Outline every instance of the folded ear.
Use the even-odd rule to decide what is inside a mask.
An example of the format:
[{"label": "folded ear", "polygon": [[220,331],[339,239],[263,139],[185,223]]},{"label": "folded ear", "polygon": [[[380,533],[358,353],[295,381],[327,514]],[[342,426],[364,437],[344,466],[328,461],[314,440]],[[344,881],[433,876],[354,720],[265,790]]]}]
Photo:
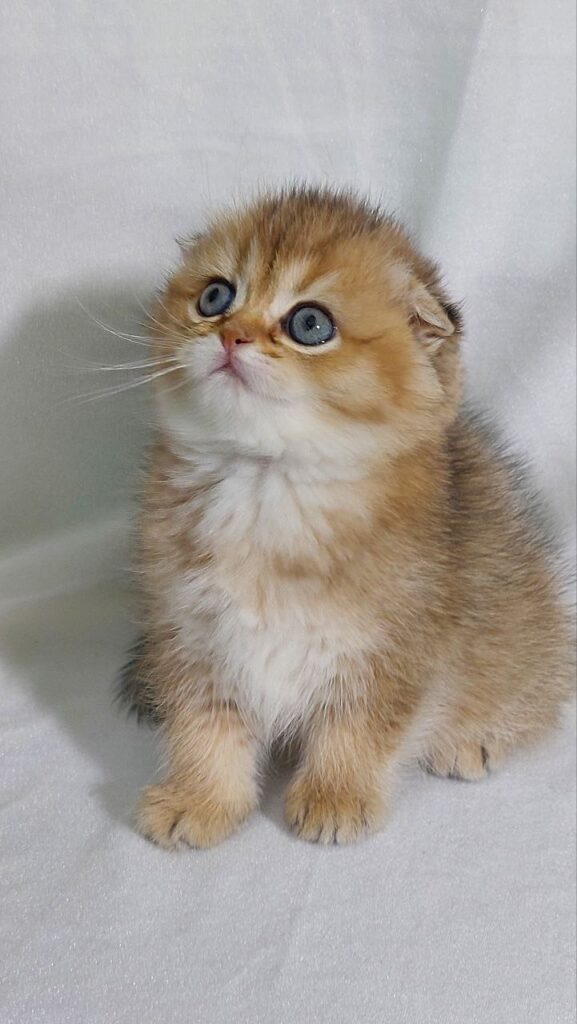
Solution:
[{"label": "folded ear", "polygon": [[[456,330],[458,317],[452,307],[445,305],[420,281],[416,278],[412,278],[408,286],[407,302],[410,322],[413,327],[415,335],[429,350],[436,351],[442,344],[444,339],[454,334]],[[455,319],[451,319],[451,313],[455,313]]]},{"label": "folded ear", "polygon": [[446,338],[460,332],[461,324],[459,313],[457,308],[439,298],[437,293],[435,269],[431,266],[428,276],[430,283],[428,287],[410,266],[400,261],[391,268],[391,281],[393,292],[402,302],[405,307],[408,319],[415,336],[429,351],[436,352]]}]

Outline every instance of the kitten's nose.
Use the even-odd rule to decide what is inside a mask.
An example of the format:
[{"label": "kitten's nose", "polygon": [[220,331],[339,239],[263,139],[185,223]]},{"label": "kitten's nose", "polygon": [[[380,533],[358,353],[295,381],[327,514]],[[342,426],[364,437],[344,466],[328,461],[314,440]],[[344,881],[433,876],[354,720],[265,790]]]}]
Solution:
[{"label": "kitten's nose", "polygon": [[236,346],[247,343],[251,343],[254,339],[250,335],[245,329],[237,325],[230,325],[220,332],[220,337],[221,343],[227,352],[232,352]]}]

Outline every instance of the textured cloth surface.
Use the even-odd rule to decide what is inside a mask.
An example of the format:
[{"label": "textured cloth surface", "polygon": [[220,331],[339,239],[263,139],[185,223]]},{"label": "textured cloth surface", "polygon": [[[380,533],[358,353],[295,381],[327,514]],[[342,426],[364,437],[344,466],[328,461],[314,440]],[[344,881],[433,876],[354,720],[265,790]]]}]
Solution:
[{"label": "textured cloth surface", "polygon": [[0,758],[0,1021],[99,1024],[188,1021],[203,1024],[564,1024],[574,1021],[574,725],[570,713],[562,729],[535,753],[517,755],[484,784],[458,784],[408,770],[399,781],[394,813],[382,834],[356,848],[317,848],[295,841],[282,826],[282,777],[269,782],[261,809],[237,836],[215,851],[170,856],[135,836],[129,820],[139,789],[153,776],[160,755],[153,735],[124,720],[111,705],[112,680],[134,633],[132,595],[123,575],[128,560],[130,499],[151,420],[145,387],[98,398],[92,393],[129,383],[138,372],[97,371],[99,365],[140,360],[143,306],[178,254],[173,239],[199,228],[206,210],[260,185],[294,178],[356,185],[398,212],[426,253],[441,261],[450,295],[464,306],[470,391],[532,460],[555,522],[570,543],[575,513],[574,14],[571,0],[460,0],[338,0],[334,3],[203,0],[85,2],[25,0],[0,14],[0,107],[3,228],[0,250]]}]

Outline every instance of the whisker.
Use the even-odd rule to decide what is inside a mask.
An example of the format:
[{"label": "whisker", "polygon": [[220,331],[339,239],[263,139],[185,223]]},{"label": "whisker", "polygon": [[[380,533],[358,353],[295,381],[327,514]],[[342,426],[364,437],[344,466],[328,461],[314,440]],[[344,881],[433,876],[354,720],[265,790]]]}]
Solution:
[{"label": "whisker", "polygon": [[146,347],[150,347],[152,343],[150,338],[143,335],[136,335],[116,330],[104,323],[94,316],[90,312],[83,304],[80,299],[76,298],[76,301],[91,321],[107,333],[126,341]]},{"label": "whisker", "polygon": [[127,370],[145,369],[157,367],[163,367],[174,361],[173,357],[166,357],[140,362],[133,362],[117,364],[98,364],[94,363],[78,368],[78,372],[121,372]]},{"label": "whisker", "polygon": [[166,393],[172,393],[182,387],[189,382],[187,379],[186,379],[179,381],[177,384],[170,388],[166,388]]},{"label": "whisker", "polygon": [[175,356],[167,355],[142,360],[125,362],[116,364],[100,363],[81,355],[77,352],[70,352],[57,347],[56,352],[70,360],[68,368],[75,373],[103,372],[114,371],[121,372],[125,370],[145,369],[166,366],[177,361]]},{"label": "whisker", "polygon": [[[164,325],[152,314],[151,310],[144,305],[138,298],[135,298],[136,303],[144,313],[146,317],[146,321],[144,324],[140,321],[141,326],[145,327],[152,323],[156,324],[159,328],[164,328]],[[161,304],[159,298],[155,301]]]},{"label": "whisker", "polygon": [[151,314],[149,314],[146,322],[138,321],[139,325],[145,329],[150,329],[154,326],[166,336],[169,332],[175,337],[180,337],[184,325],[174,317],[173,318],[170,314],[167,322],[163,323]]},{"label": "whisker", "polygon": [[178,370],[187,369],[183,364],[176,364],[175,365],[156,372],[138,380],[116,385],[112,387],[98,391],[75,396],[73,398],[65,400],[66,404],[77,402],[82,403],[119,394],[142,385],[148,384],[157,379]]},{"label": "whisker", "polygon": [[[140,322],[140,325],[147,329],[152,323],[165,333],[167,324],[163,323],[154,316],[151,310],[146,308],[144,304],[135,296],[135,300],[145,314],[146,318],[146,323]],[[178,328],[183,327],[179,321],[168,309],[161,299],[157,297],[154,303],[161,306],[167,314],[168,322]]]},{"label": "whisker", "polygon": [[[178,327],[182,327],[179,321],[168,308],[162,299],[158,295],[155,300],[155,304],[160,305],[167,315],[169,321]],[[159,327],[164,328],[164,325],[159,322],[144,306],[141,307],[152,322],[156,323]]]}]

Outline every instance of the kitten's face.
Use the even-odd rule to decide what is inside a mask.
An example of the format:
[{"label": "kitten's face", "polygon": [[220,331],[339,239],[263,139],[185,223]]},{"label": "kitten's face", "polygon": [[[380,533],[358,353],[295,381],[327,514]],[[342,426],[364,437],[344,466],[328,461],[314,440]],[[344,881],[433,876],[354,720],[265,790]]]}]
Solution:
[{"label": "kitten's face", "polygon": [[399,231],[350,199],[302,192],[262,200],[239,214],[219,220],[186,251],[184,267],[170,283],[156,313],[159,353],[180,363],[183,369],[158,380],[160,408],[169,425],[195,442],[232,444],[268,452],[309,444],[336,432],[345,437],[387,434],[387,444],[435,416],[443,402],[443,392],[432,356],[439,339],[455,331],[444,308],[418,276],[418,270],[432,271],[416,257]]}]

